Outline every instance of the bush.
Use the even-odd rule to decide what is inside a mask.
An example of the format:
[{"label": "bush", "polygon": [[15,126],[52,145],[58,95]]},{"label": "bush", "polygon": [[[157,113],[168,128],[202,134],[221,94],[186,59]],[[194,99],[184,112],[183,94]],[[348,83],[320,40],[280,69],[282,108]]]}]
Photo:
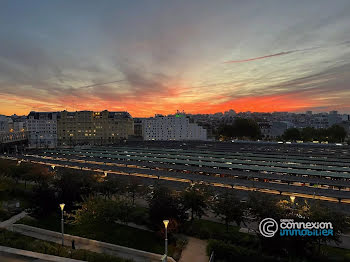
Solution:
[{"label": "bush", "polygon": [[216,262],[223,261],[221,262],[242,261],[265,261],[263,262],[270,261],[285,261],[283,260],[266,256],[261,254],[254,250],[243,247],[238,246],[231,244],[229,244],[219,240],[209,240],[207,247],[207,253],[209,257],[213,251],[214,253],[214,257]]},{"label": "bush", "polygon": [[143,225],[148,226],[151,224],[148,215],[148,211],[147,209],[136,206],[131,212],[129,218],[130,222],[132,222],[139,225]]},{"label": "bush", "polygon": [[207,253],[210,257],[210,255],[214,250],[215,258],[216,259],[222,261],[243,261],[244,258],[257,256],[259,255],[255,252],[249,249],[243,247],[239,247],[237,246],[232,244],[228,244],[222,241],[218,240],[209,240],[208,243],[207,249]]},{"label": "bush", "polygon": [[252,235],[247,234],[245,233],[237,232],[233,234],[231,233],[226,233],[225,235],[221,235],[222,238],[215,238],[220,240],[224,239],[232,244],[250,248],[257,248],[259,245],[259,239]]},{"label": "bush", "polygon": [[200,239],[207,239],[211,238],[211,234],[212,235],[210,231],[206,228],[200,228],[198,232],[198,235]]},{"label": "bush", "polygon": [[176,261],[180,260],[182,251],[184,250],[188,242],[188,239],[183,235],[176,235],[175,237],[176,241],[173,253],[173,256],[172,256]]},{"label": "bush", "polygon": [[183,230],[185,234],[203,239],[218,239],[220,240],[227,239],[227,237],[231,237],[233,235],[240,235],[242,234],[238,232],[238,227],[233,226],[229,226],[229,232],[226,232],[226,228],[224,224],[219,223],[206,220],[195,220],[191,222],[186,222],[183,227]]},{"label": "bush", "polygon": [[[0,221],[4,221],[10,218],[11,216],[12,215],[8,212],[4,210],[0,207]],[[0,203],[1,205],[1,201]]]}]

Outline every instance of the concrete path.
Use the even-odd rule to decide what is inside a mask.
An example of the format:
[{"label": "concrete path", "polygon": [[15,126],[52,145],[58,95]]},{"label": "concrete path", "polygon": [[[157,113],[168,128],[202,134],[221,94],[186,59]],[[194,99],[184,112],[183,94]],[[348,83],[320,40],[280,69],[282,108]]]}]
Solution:
[{"label": "concrete path", "polygon": [[343,235],[342,234],[341,239],[342,242],[338,244],[332,242],[328,244],[330,246],[342,248],[346,249],[350,249],[350,235]]},{"label": "concrete path", "polygon": [[22,211],[22,212],[14,216],[7,220],[0,223],[0,228],[11,228],[12,225],[18,221],[26,216],[28,214],[24,211]]},{"label": "concrete path", "polygon": [[139,229],[150,232],[154,232],[154,231],[145,226],[136,224],[131,222],[125,223],[121,221],[115,220],[117,221],[113,221],[116,223],[121,225],[130,227],[134,228]]},{"label": "concrete path", "polygon": [[188,243],[186,247],[182,252],[179,262],[208,262],[210,258],[206,255],[206,251],[207,243],[206,241],[195,238],[189,237],[188,239]]}]

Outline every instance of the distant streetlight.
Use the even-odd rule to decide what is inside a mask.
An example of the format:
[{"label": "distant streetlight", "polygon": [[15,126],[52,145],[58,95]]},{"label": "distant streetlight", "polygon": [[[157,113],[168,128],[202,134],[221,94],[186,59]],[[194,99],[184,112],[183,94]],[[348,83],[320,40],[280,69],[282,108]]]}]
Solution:
[{"label": "distant streetlight", "polygon": [[167,262],[168,246],[167,230],[167,227],[169,223],[169,220],[163,220],[163,221],[165,228],[165,257],[164,261]]},{"label": "distant streetlight", "polygon": [[52,169],[54,170],[55,169],[55,165],[51,165]]},{"label": "distant streetlight", "polygon": [[63,212],[65,204],[63,202],[61,205],[60,203],[61,213],[61,224],[62,240],[62,247],[64,244],[64,223]]},{"label": "distant streetlight", "polygon": [[295,198],[296,197],[292,195],[291,194],[290,199],[292,203],[293,204],[294,204]]}]

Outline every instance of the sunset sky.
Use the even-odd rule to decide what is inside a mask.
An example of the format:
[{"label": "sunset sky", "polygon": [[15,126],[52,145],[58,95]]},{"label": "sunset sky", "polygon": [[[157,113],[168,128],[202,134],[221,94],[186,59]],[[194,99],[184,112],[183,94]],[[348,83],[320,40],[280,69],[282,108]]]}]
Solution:
[{"label": "sunset sky", "polygon": [[157,113],[165,114],[174,113],[177,109],[192,113],[211,113],[229,110],[265,112],[280,111],[327,111],[334,110],[350,113],[350,0],[255,0],[207,1],[203,0],[115,1],[60,0],[55,1],[39,0],[31,1],[1,0],[0,15],[0,114],[27,114],[31,111],[92,110],[128,111],[135,117],[151,116]]}]

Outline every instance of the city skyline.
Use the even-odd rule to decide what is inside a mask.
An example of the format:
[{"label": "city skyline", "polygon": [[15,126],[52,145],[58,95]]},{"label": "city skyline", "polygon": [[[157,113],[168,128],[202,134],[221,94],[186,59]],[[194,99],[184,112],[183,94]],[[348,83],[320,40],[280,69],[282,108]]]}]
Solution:
[{"label": "city skyline", "polygon": [[[193,115],[213,115],[220,114],[224,115],[226,114],[231,115],[233,113],[239,116],[241,114],[276,114],[285,113],[290,114],[303,115],[311,113],[311,115],[326,114],[330,114],[335,111],[337,115],[342,115],[346,116],[350,114],[344,112],[340,112],[336,110],[315,112],[310,110],[308,111],[298,112],[282,111],[262,112],[248,111],[244,111],[238,112],[233,109],[229,109],[225,111],[221,111],[210,113],[196,113],[186,112],[182,110],[177,110],[173,112],[170,112],[166,114],[155,113],[152,115],[146,117],[135,115],[129,114],[133,118],[152,118],[158,116],[174,116],[178,114]],[[86,109],[84,110],[67,110],[63,110],[51,111],[31,111],[26,114],[16,114],[16,113],[4,115],[5,114],[0,114],[0,116],[13,117],[13,116],[22,117],[26,117],[32,113],[58,113],[66,111],[74,113],[77,112],[101,112],[105,111],[112,112],[125,112],[130,113],[127,111],[112,111],[107,109],[97,110]]]},{"label": "city skyline", "polygon": [[128,111],[134,117],[148,117],[157,114],[172,114],[179,109],[191,114],[223,112],[233,108],[236,112],[272,112],[276,111],[303,112],[310,110],[317,112],[336,110],[342,113],[350,113],[348,101],[350,97],[350,55],[349,20],[350,3],[345,0],[308,2],[309,3],[272,1],[240,1],[225,2],[201,1],[200,5],[183,1],[139,1],[134,3],[119,1],[98,3],[94,1],[65,1],[55,2],[37,1],[33,2],[7,1],[0,11],[0,114],[11,115],[26,115],[31,111],[91,110]]}]

